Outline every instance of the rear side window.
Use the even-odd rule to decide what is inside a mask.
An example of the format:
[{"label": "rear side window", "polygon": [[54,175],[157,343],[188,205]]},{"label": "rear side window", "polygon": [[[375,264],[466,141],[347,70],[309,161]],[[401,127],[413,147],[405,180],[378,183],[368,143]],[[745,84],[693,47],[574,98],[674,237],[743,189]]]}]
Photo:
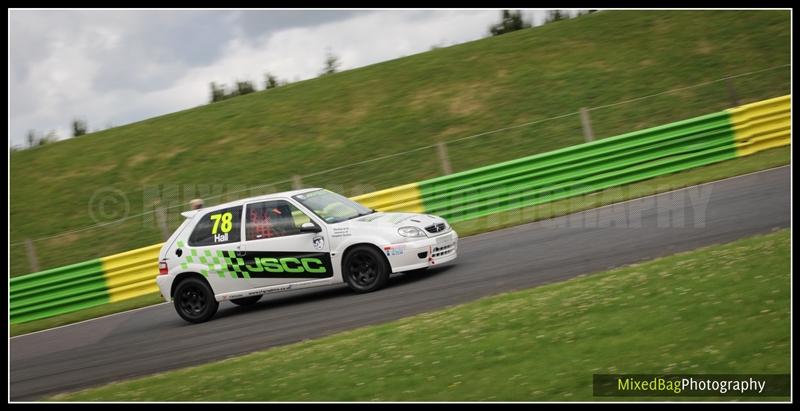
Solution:
[{"label": "rear side window", "polygon": [[228,208],[213,211],[203,215],[196,225],[189,239],[189,246],[205,246],[239,242],[241,231],[241,214],[242,206]]}]

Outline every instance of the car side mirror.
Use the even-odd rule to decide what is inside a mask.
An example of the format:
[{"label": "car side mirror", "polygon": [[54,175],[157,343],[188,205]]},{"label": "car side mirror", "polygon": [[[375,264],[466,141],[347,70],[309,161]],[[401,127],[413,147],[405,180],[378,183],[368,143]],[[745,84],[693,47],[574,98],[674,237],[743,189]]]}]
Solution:
[{"label": "car side mirror", "polygon": [[301,225],[300,230],[301,233],[317,233],[322,231],[321,228],[312,222],[306,222]]}]

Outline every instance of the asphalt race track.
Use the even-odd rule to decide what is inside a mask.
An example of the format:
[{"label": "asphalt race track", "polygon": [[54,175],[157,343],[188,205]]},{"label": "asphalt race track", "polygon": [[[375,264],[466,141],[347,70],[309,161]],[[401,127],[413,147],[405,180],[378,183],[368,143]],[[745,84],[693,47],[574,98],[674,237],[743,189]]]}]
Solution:
[{"label": "asphalt race track", "polygon": [[223,358],[330,334],[370,324],[380,323],[494,294],[565,280],[580,275],[769,231],[790,226],[790,166],[774,169],[562,217],[460,239],[458,259],[453,263],[419,274],[395,275],[386,290],[356,296],[344,286],[330,287],[266,296],[255,306],[239,307],[223,302],[216,317],[207,323],[192,326],[180,319],[171,305],[164,304],[10,339],[10,395],[12,401],[36,400],[44,396]]}]

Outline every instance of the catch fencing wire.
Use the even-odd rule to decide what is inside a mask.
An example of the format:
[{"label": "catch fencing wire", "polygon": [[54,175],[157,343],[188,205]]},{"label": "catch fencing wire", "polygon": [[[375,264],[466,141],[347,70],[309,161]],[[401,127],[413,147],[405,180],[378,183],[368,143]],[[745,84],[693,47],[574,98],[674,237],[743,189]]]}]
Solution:
[{"label": "catch fencing wire", "polygon": [[[791,64],[784,64],[754,71],[732,75],[683,87],[676,88],[613,103],[586,108],[590,111],[597,110],[631,103],[664,95],[713,84],[737,78],[749,76],[777,69],[791,67]],[[344,169],[393,158],[429,149],[435,148],[438,143],[434,143],[405,151],[372,158],[300,176],[303,179],[330,173]],[[580,115],[580,110],[567,113],[479,133],[443,142],[447,144],[470,140],[480,137],[520,128],[527,127],[549,121]],[[31,240],[35,242],[59,237],[116,224],[152,213],[150,211],[107,222],[101,223]],[[247,191],[251,191],[293,182],[292,178],[282,181],[264,184],[236,191],[227,192],[223,194],[208,197],[204,200],[210,200]],[[165,211],[178,208],[185,209],[191,204],[188,202],[168,207],[164,207]],[[10,242],[10,246],[22,245],[26,241]]]}]

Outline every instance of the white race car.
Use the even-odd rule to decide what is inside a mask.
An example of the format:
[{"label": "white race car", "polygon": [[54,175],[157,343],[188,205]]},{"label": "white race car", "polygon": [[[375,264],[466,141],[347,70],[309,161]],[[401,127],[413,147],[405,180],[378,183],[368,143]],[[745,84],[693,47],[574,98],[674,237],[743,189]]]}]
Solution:
[{"label": "white race car", "polygon": [[229,300],[238,305],[254,305],[264,294],[345,282],[353,290],[360,293],[377,290],[386,284],[391,273],[422,269],[454,260],[456,256],[458,235],[443,218],[425,214],[381,212],[370,209],[345,197],[327,190],[315,188],[260,196],[182,213],[186,220],[166,242],[159,253],[159,274],[156,279],[162,295],[166,301],[173,301],[177,312],[185,320],[195,323],[207,321],[216,313],[220,301]]}]

